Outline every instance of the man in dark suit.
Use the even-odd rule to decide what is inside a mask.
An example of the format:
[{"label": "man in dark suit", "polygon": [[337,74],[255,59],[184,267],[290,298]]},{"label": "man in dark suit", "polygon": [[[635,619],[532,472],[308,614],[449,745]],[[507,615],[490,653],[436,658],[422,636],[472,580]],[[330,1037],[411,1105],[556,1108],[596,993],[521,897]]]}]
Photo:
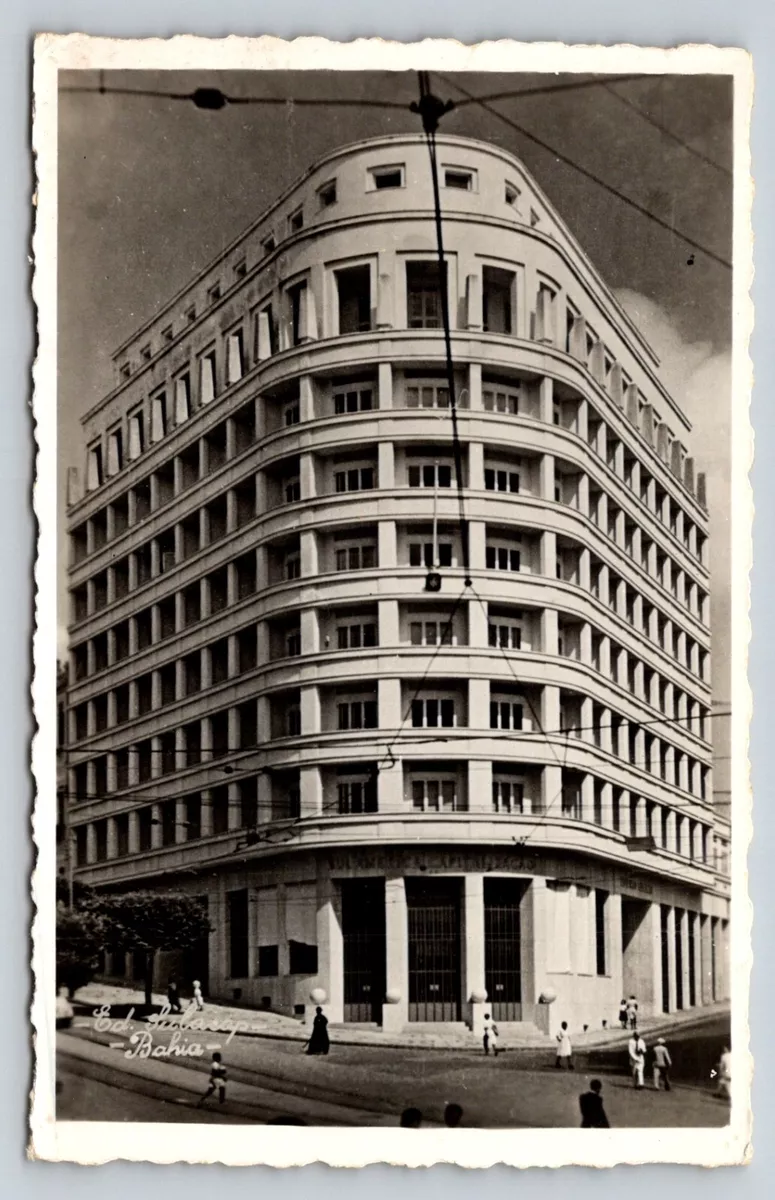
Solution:
[{"label": "man in dark suit", "polygon": [[602,1083],[594,1078],[590,1083],[590,1090],[580,1095],[579,1102],[582,1117],[581,1128],[610,1128],[609,1123],[604,1109],[601,1095]]}]

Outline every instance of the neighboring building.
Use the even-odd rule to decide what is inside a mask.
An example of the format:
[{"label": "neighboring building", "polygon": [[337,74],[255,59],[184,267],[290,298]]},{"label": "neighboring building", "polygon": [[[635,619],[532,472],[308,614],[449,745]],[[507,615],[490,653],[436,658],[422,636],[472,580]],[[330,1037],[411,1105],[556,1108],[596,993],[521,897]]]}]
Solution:
[{"label": "neighboring building", "polygon": [[57,805],[56,812],[56,866],[58,876],[65,877],[69,874],[70,863],[68,850],[67,807],[67,765],[66,761],[67,721],[67,695],[69,671],[67,663],[58,663],[56,685],[57,723],[57,749],[56,772]]},{"label": "neighboring building", "polygon": [[[393,136],[360,143],[327,156],[116,354],[116,389],[84,418],[86,494],[71,497],[70,783],[78,878],[99,887],[177,887],[207,898],[215,933],[177,972],[200,972],[213,996],[298,1012],[320,986],[332,1021],[467,1020],[486,994],[496,1019],[535,1022],[543,1029],[615,1019],[622,994],[636,993],[644,1015],[727,997],[728,873],[714,843],[729,836],[712,807],[707,530],[704,484],[687,449],[689,422],[660,382],[657,359],[521,164],[498,148],[466,139],[437,137],[472,586],[465,586],[427,148],[420,136]],[[443,580],[439,594],[425,590],[434,558]]]}]

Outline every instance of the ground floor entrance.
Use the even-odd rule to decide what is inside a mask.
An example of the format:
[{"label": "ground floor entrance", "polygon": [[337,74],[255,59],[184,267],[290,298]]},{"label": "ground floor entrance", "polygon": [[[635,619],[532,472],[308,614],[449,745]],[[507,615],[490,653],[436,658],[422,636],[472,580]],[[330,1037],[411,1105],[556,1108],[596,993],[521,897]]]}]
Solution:
[{"label": "ground floor entrance", "polygon": [[343,881],[341,887],[341,921],[343,948],[344,1021],[381,1024],[383,1002],[386,984],[385,895],[384,878],[367,878]]},{"label": "ground floor entrance", "polygon": [[521,919],[520,910],[527,885],[524,880],[484,879],[484,934],[485,986],[492,1017],[497,1022],[513,1022],[522,1020]]},{"label": "ground floor entrance", "polygon": [[460,905],[461,879],[429,879],[406,879],[406,900],[408,924],[409,990],[408,1019],[415,1022],[460,1021],[461,983],[461,936]]}]

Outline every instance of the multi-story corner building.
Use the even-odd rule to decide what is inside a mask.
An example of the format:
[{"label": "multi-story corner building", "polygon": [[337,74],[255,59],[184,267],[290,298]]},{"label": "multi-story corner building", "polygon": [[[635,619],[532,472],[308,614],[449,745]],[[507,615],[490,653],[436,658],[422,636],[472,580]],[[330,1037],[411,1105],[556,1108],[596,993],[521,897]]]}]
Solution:
[{"label": "multi-story corner building", "polygon": [[[214,996],[295,1012],[322,988],[332,1021],[463,1021],[486,996],[497,1020],[536,1022],[540,1028],[615,1020],[622,995],[636,994],[642,1013],[672,1012],[727,997],[728,875],[717,844],[729,835],[712,806],[707,515],[703,483],[688,449],[689,421],[660,381],[658,360],[521,163],[493,145],[438,136],[446,270],[438,270],[428,154],[421,136],[390,136],[349,146],[323,159],[116,353],[116,388],[84,418],[85,486],[69,507],[71,596],[70,779],[78,877],[98,887],[175,887],[206,898],[214,932],[175,972],[198,973]],[[448,291],[470,561],[466,580],[441,320],[441,287]],[[442,589],[427,590],[426,573],[435,566]],[[132,969],[114,955],[113,974]]]}]

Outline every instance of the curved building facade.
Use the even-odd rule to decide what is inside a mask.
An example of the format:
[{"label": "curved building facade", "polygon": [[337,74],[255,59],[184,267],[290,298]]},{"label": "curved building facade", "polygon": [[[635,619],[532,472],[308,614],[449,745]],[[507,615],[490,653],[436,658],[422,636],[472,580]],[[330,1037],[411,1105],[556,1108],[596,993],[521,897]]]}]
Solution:
[{"label": "curved building facade", "polygon": [[[658,361],[522,165],[485,143],[438,136],[446,270],[438,269],[428,153],[422,137],[394,136],[348,146],[318,164],[116,354],[116,389],[84,419],[84,480],[70,479],[71,682],[68,763],[76,876],[98,887],[177,887],[207,898],[214,933],[174,968],[207,980],[210,994],[296,1013],[322,988],[330,1019],[403,1027],[414,1022],[474,1020],[485,999],[498,1019],[553,1027],[615,1021],[621,995],[635,994],[646,1015],[704,1004],[727,996],[728,831],[712,806],[707,512],[685,416],[660,382]],[[441,287],[448,293],[470,563],[467,583],[441,321]],[[131,960],[108,954],[107,975],[131,974]]]}]

